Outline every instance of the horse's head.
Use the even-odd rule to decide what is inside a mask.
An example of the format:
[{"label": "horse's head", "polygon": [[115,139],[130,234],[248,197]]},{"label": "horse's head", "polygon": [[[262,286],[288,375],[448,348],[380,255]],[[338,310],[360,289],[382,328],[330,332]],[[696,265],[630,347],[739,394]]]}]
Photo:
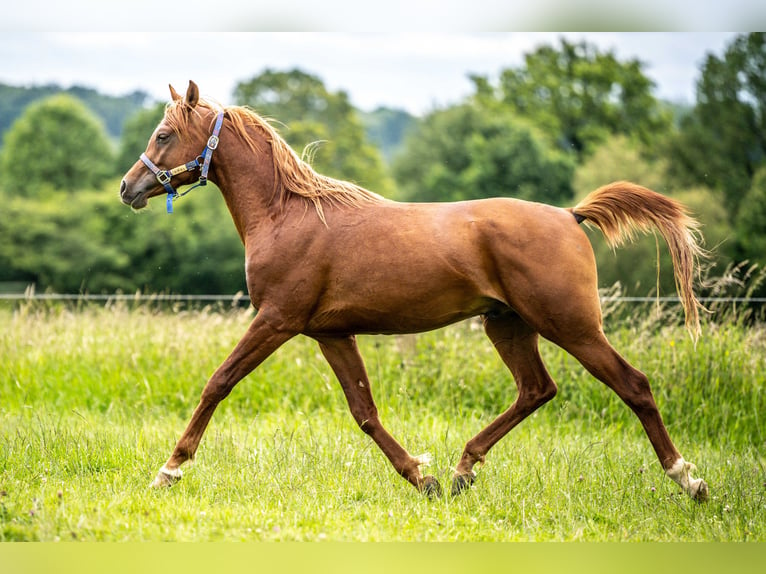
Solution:
[{"label": "horse's head", "polygon": [[[199,90],[196,84],[190,81],[185,97],[180,96],[170,85],[172,101],[168,106],[163,119],[154,131],[149,141],[145,152],[124,176],[120,188],[120,197],[124,203],[136,209],[144,208],[150,198],[164,193],[168,193],[168,209],[171,209],[171,200],[178,195],[176,187],[193,183],[198,180],[202,186],[206,183],[210,158],[217,144],[223,113],[205,105],[199,105]],[[211,122],[215,122],[215,126],[211,128]]]}]

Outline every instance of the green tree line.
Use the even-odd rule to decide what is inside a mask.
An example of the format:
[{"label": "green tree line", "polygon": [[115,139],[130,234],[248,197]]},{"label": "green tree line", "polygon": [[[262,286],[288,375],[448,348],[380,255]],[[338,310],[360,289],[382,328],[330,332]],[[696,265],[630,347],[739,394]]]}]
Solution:
[{"label": "green tree line", "polygon": [[135,91],[127,95],[115,97],[102,94],[91,88],[80,86],[75,86],[65,89],[55,85],[21,87],[0,83],[0,134],[7,131],[16,119],[22,115],[27,107],[34,102],[56,95],[65,94],[76,98],[83,103],[98,117],[102,120],[110,139],[119,139],[124,122],[148,103],[150,99],[148,93],[141,91]]},{"label": "green tree line", "polygon": [[[573,205],[593,188],[617,179],[629,179],[683,200],[699,220],[718,272],[741,261],[763,264],[766,254],[766,34],[753,33],[737,36],[721,54],[707,54],[700,67],[695,103],[687,108],[658,100],[641,61],[620,59],[585,42],[559,41],[527,53],[522,64],[502,70],[496,80],[474,74],[472,95],[418,118],[391,109],[365,113],[354,108],[345,92],[328,90],[320,78],[300,70],[267,70],[236,86],[232,102],[249,106],[270,119],[298,153],[308,146],[314,168],[331,176],[354,181],[393,199],[411,201],[450,201],[505,195],[560,205]],[[242,249],[219,194],[211,186],[193,191],[170,217],[159,209],[135,214],[117,201],[120,176],[136,161],[163,112],[163,105],[141,106],[121,124],[117,144],[101,115],[76,95],[59,93],[28,103],[5,133],[0,152],[0,288],[29,284],[59,292],[166,291],[189,293],[232,293],[245,289]],[[629,292],[648,295],[657,285],[657,247],[652,236],[615,255],[594,235],[602,287],[620,281]],[[660,246],[660,292],[671,294],[674,283],[664,248]]]}]

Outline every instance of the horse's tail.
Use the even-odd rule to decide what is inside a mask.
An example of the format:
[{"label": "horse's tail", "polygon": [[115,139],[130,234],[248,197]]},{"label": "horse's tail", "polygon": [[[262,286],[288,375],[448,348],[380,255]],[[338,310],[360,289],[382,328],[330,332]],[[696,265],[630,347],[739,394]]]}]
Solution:
[{"label": "horse's tail", "polygon": [[638,185],[622,181],[605,185],[590,193],[587,197],[571,210],[578,222],[587,221],[600,229],[610,246],[615,247],[634,239],[636,230],[647,234],[654,226],[664,238],[669,248],[673,261],[676,287],[685,312],[686,326],[695,341],[700,334],[698,308],[702,308],[693,291],[693,279],[696,260],[706,254],[698,243],[699,233],[699,223],[689,215],[685,207],[679,202]]}]

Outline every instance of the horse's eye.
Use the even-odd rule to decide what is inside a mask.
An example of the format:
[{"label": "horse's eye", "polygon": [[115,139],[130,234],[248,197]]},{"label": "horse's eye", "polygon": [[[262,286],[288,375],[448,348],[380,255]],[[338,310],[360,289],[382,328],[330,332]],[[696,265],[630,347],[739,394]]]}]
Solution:
[{"label": "horse's eye", "polygon": [[169,134],[165,133],[159,133],[156,137],[157,144],[158,143],[164,143],[170,138]]}]

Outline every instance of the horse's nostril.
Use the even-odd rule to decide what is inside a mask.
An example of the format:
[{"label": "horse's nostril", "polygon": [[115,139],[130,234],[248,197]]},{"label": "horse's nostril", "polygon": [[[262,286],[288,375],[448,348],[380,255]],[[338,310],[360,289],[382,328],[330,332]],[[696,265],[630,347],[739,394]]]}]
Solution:
[{"label": "horse's nostril", "polygon": [[127,187],[126,181],[124,179],[121,181],[120,190],[120,195],[122,196],[124,194]]}]

